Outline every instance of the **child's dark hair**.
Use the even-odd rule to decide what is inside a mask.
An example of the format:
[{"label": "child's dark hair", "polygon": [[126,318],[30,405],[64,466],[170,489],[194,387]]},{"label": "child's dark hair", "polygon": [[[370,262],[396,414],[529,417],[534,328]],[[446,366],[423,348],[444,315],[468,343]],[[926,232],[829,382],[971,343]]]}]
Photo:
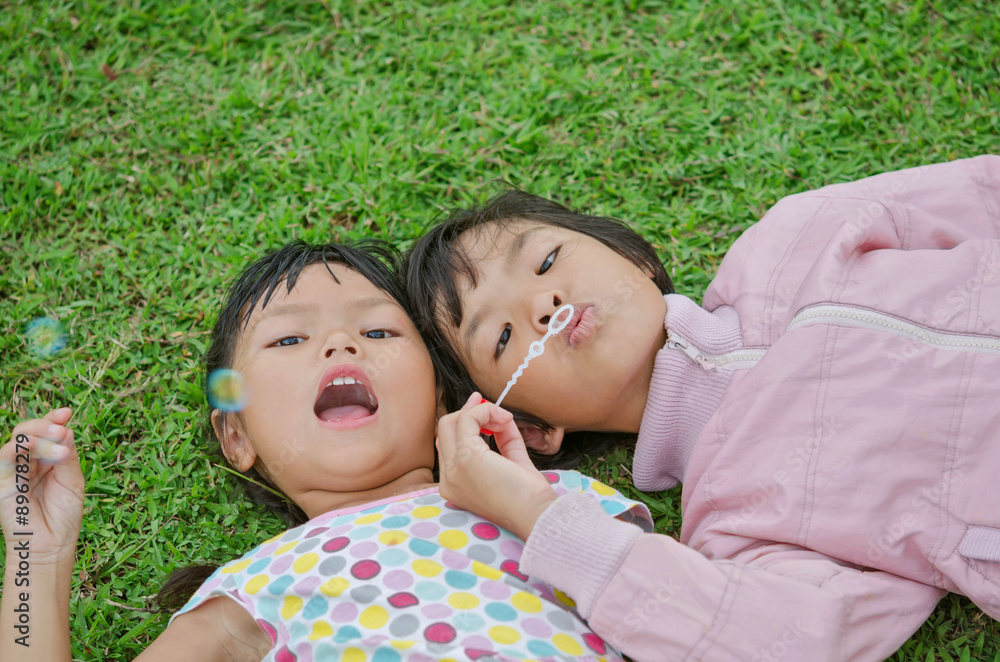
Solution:
[{"label": "child's dark hair", "polygon": [[[231,367],[239,341],[258,302],[265,308],[281,284],[291,293],[304,268],[321,262],[337,281],[330,268],[331,264],[343,265],[358,273],[407,309],[405,294],[394,270],[389,267],[397,262],[398,254],[389,244],[376,240],[367,240],[349,245],[341,244],[312,245],[302,241],[295,241],[259,259],[244,269],[231,286],[211,334],[210,343],[204,359],[204,381],[207,394],[207,380],[215,370]],[[299,506],[282,494],[255,465],[236,479],[250,500],[281,516],[290,528],[303,524],[309,519]],[[155,598],[161,610],[174,611],[180,608],[218,566],[196,565],[174,570]],[[233,413],[220,410],[218,425],[224,429]],[[211,445],[213,455],[226,462],[219,443]],[[208,428],[212,430],[211,417],[216,409],[210,403]]]},{"label": "child's dark hair", "polygon": [[[651,279],[664,294],[673,292],[673,285],[653,246],[645,239],[618,219],[591,215],[574,211],[556,202],[518,190],[511,190],[495,196],[481,206],[455,210],[446,220],[431,228],[415,244],[405,258],[404,268],[412,318],[429,347],[442,383],[444,403],[450,412],[460,408],[472,391],[477,389],[443,331],[444,326],[459,327],[463,314],[457,280],[464,277],[475,286],[480,276],[480,270],[458,242],[465,232],[490,230],[498,237],[514,222],[526,221],[554,226],[583,234],[599,241],[651,275]],[[631,434],[579,432],[567,437],[556,455],[531,454],[537,466],[549,468],[574,467],[586,455],[598,453],[635,437]],[[548,423],[523,411],[511,410],[518,422],[548,431],[552,429]]]}]

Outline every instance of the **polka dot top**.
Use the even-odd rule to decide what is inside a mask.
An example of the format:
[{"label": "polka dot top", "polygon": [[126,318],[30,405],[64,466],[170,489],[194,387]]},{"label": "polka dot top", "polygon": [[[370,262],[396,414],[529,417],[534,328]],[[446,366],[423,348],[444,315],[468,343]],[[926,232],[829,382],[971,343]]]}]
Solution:
[{"label": "polka dot top", "polygon": [[[621,656],[588,628],[568,596],[523,574],[518,566],[524,544],[513,534],[446,502],[434,488],[352,508],[329,512],[267,541],[244,556],[219,568],[173,618],[214,597],[227,596],[245,608],[274,643],[267,661],[431,662],[441,660],[622,660]],[[583,493],[592,497],[610,514],[652,531],[651,515],[643,504],[626,499],[608,486],[573,471],[545,471],[557,494]]]}]

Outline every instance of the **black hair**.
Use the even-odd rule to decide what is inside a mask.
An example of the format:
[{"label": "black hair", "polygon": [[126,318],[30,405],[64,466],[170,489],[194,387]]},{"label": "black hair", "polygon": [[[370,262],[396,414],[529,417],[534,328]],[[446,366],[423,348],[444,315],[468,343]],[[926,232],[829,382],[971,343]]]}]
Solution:
[{"label": "black hair", "polygon": [[[596,239],[643,270],[663,294],[673,293],[673,285],[653,245],[619,219],[592,215],[572,210],[556,202],[518,190],[511,190],[493,197],[480,206],[455,210],[442,222],[428,230],[414,245],[405,258],[403,266],[413,319],[430,350],[442,383],[444,402],[449,411],[460,408],[473,390],[478,390],[462,363],[458,351],[452,347],[443,329],[447,326],[456,328],[461,324],[463,313],[458,284],[459,278],[466,278],[474,287],[481,276],[478,267],[459,243],[460,237],[467,232],[491,229],[496,237],[508,230],[512,222],[525,221],[567,229]],[[595,454],[636,437],[626,433],[577,432],[567,436],[559,452],[553,455],[531,454],[537,466],[551,468],[573,467],[588,454]],[[523,411],[511,410],[518,422],[547,431],[553,427],[536,416]]]},{"label": "black hair", "polygon": [[[349,244],[329,244],[313,245],[300,240],[292,242],[273,252],[267,254],[245,268],[230,287],[219,315],[212,330],[209,347],[204,358],[204,391],[208,394],[207,381],[215,370],[231,367],[239,341],[258,302],[265,308],[281,284],[291,293],[304,268],[321,262],[336,282],[340,282],[329,268],[331,264],[342,265],[358,273],[408,310],[405,293],[391,265],[398,263],[398,253],[392,246],[382,241],[372,239]],[[251,501],[261,505],[280,516],[289,527],[299,526],[309,520],[304,511],[280,492],[256,464],[236,479]],[[218,566],[195,565],[175,570],[168,578],[155,599],[162,610],[173,611],[180,608]],[[218,442],[211,446],[212,454],[228,463]],[[220,429],[229,424],[229,412],[220,410]],[[216,409],[210,401],[208,430],[212,430],[211,417]]]}]

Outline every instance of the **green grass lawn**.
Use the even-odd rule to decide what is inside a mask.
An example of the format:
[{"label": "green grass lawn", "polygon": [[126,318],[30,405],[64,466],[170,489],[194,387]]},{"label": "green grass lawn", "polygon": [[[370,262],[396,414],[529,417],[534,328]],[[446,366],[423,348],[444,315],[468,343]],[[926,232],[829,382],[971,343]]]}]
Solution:
[{"label": "green grass lawn", "polygon": [[[812,2],[765,0],[508,3],[468,0],[445,3],[261,2],[32,2],[0,0],[0,429],[5,438],[18,420],[71,404],[87,483],[86,510],[73,589],[72,625],[76,659],[130,660],[166,626],[167,615],[150,613],[148,599],[175,565],[229,560],[283,529],[280,522],[243,502],[208,456],[199,363],[226,281],[260,252],[298,237],[316,241],[380,235],[405,248],[441,211],[498,191],[504,181],[591,211],[627,218],[657,246],[680,293],[699,299],[724,253],[739,234],[783,195],[875,173],[1000,150],[1000,14],[991,0]],[[1000,660],[1000,627],[966,600],[950,595],[895,660]],[[642,495],[629,488],[629,458],[622,450],[592,467],[618,488],[649,503],[663,532],[679,529],[679,491]],[[66,348],[43,357],[31,354],[25,327],[39,316],[57,319],[66,333]]]}]

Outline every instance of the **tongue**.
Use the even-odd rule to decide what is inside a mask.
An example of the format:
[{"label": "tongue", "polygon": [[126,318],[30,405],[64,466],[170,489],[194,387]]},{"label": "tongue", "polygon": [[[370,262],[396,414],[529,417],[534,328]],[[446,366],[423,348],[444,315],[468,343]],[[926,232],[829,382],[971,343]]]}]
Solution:
[{"label": "tongue", "polygon": [[338,421],[359,419],[369,416],[370,412],[368,408],[358,405],[347,405],[343,406],[329,408],[322,411],[319,416],[323,421]]}]

